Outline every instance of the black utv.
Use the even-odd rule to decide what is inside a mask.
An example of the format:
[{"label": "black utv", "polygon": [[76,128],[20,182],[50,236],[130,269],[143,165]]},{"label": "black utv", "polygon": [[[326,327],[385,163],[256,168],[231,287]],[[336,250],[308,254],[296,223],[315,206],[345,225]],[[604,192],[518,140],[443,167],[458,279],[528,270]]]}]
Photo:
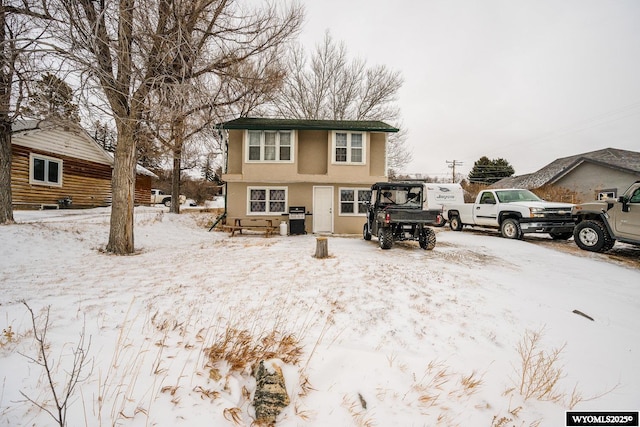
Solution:
[{"label": "black utv", "polygon": [[381,249],[390,249],[395,241],[404,241],[411,240],[418,241],[421,249],[432,250],[436,244],[435,231],[428,226],[436,226],[440,221],[440,210],[424,210],[424,186],[422,182],[380,182],[371,186],[371,199],[368,204],[367,219],[363,229],[363,238],[370,241],[372,236],[377,236]]}]

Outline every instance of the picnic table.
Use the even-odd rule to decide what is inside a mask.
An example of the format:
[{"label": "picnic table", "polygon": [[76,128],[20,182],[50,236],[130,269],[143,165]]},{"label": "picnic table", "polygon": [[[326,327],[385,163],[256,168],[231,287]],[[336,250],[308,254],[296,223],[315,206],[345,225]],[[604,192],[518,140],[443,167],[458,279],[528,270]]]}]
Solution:
[{"label": "picnic table", "polygon": [[243,230],[264,232],[266,238],[277,232],[278,228],[273,225],[273,219],[241,218],[235,218],[233,221],[233,225],[228,224],[223,227],[224,231],[229,231],[232,238],[237,231],[241,235]]}]

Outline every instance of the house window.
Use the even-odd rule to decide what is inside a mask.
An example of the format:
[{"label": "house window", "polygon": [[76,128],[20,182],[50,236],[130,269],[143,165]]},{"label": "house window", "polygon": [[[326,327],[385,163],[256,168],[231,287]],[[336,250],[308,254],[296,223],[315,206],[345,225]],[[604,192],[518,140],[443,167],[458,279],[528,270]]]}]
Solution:
[{"label": "house window", "polygon": [[30,184],[37,184],[62,187],[62,178],[63,160],[31,153],[30,158]]},{"label": "house window", "polygon": [[292,162],[292,131],[248,131],[248,139],[247,162]]},{"label": "house window", "polygon": [[286,212],[287,206],[287,187],[248,187],[248,214],[275,214],[279,215]]},{"label": "house window", "polygon": [[366,202],[369,202],[371,198],[371,189],[344,188],[340,188],[340,215],[365,215],[367,212],[367,206]]},{"label": "house window", "polygon": [[598,192],[597,199],[598,200],[614,199],[616,198],[617,190],[615,189],[603,189]]},{"label": "house window", "polygon": [[364,133],[352,132],[333,132],[333,159],[334,163],[353,164],[361,164],[365,163],[365,144]]}]

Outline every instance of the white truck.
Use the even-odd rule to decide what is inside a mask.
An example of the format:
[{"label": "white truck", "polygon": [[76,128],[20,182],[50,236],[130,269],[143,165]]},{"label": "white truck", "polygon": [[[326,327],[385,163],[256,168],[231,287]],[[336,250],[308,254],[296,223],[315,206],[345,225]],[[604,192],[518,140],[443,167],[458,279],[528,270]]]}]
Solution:
[{"label": "white truck", "polygon": [[498,189],[480,191],[474,203],[452,204],[444,204],[442,215],[449,221],[451,230],[460,231],[465,225],[499,229],[504,238],[521,239],[524,233],[549,233],[553,239],[568,239],[572,236],[575,224],[571,213],[573,205],[568,203],[548,202],[541,199],[529,190],[523,189]]},{"label": "white truck", "polygon": [[[167,194],[159,189],[151,189],[151,195],[150,202],[153,206],[153,204],[163,204],[168,207],[172,206],[171,205],[171,198],[172,198],[171,194]],[[180,204],[184,204],[187,198],[183,195],[179,195],[179,200]]]}]

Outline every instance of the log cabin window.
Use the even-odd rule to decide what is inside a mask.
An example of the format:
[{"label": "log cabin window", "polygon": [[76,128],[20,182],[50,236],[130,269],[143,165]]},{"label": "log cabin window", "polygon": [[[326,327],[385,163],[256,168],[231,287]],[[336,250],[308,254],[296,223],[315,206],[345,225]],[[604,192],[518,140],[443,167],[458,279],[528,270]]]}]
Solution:
[{"label": "log cabin window", "polygon": [[347,132],[337,131],[332,133],[332,159],[334,164],[364,164],[366,160],[365,141],[365,135],[361,132]]},{"label": "log cabin window", "polygon": [[265,214],[269,214],[280,215],[286,212],[287,206],[287,187],[248,187],[248,215]]},{"label": "log cabin window", "polygon": [[340,215],[366,215],[367,211],[367,206],[366,202],[369,202],[371,198],[371,190],[367,188],[340,188]]},{"label": "log cabin window", "polygon": [[62,180],[63,160],[37,154],[31,153],[30,158],[30,184],[36,184],[62,187]]},{"label": "log cabin window", "polygon": [[292,131],[258,131],[250,130],[247,135],[247,162],[278,162],[291,163],[293,160],[292,139]]}]

